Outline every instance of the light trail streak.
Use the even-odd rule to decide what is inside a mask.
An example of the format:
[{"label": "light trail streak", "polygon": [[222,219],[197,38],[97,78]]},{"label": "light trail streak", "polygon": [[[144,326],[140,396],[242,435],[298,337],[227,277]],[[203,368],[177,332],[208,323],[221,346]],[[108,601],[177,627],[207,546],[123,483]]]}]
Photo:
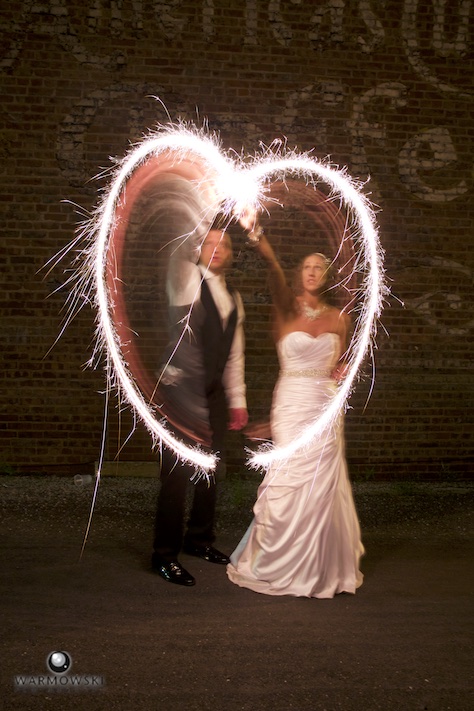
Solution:
[{"label": "light trail streak", "polygon": [[361,288],[364,295],[363,302],[349,350],[348,367],[347,374],[330,404],[315,422],[311,423],[291,444],[284,447],[269,447],[264,445],[249,458],[250,466],[268,468],[272,463],[286,460],[300,448],[308,446],[314,438],[322,435],[326,429],[330,428],[345,407],[353,386],[354,380],[363,361],[371,347],[376,331],[376,323],[381,311],[382,303],[386,290],[383,278],[382,259],[382,251],[379,242],[374,212],[368,200],[362,193],[356,183],[345,172],[323,164],[305,155],[292,155],[284,157],[274,156],[256,164],[250,169],[253,180],[269,182],[271,175],[283,180],[287,174],[302,178],[315,185],[315,178],[318,178],[331,187],[331,196],[339,196],[353,218],[355,231],[354,238],[360,247],[359,255],[360,269],[367,272]]},{"label": "light trail streak", "polygon": [[150,432],[154,444],[165,445],[173,449],[180,459],[190,462],[201,472],[213,471],[217,463],[217,455],[182,443],[157,417],[153,408],[140,391],[122,351],[123,343],[113,320],[114,300],[114,284],[120,281],[121,275],[117,272],[112,244],[115,231],[120,229],[120,212],[129,198],[129,185],[136,172],[150,162],[170,161],[174,166],[185,160],[198,166],[203,179],[196,184],[207,196],[208,214],[203,214],[201,219],[208,222],[222,205],[226,214],[237,217],[249,208],[263,210],[264,199],[272,182],[290,177],[306,181],[307,189],[314,190],[319,182],[330,187],[329,200],[340,200],[350,216],[354,242],[357,248],[356,267],[364,275],[360,290],[363,297],[349,351],[347,375],[327,409],[288,446],[279,448],[267,444],[251,455],[249,466],[268,468],[274,461],[283,461],[329,428],[345,407],[361,364],[372,346],[385,290],[382,265],[382,255],[373,208],[362,192],[362,186],[350,178],[346,172],[303,154],[287,150],[284,144],[276,141],[251,158],[223,152],[217,138],[191,124],[172,124],[158,129],[135,146],[117,167],[102,201],[93,217],[82,229],[89,246],[84,250],[80,274],[76,278],[76,292],[72,304],[80,304],[83,293],[89,298],[92,286],[94,301],[98,311],[96,351],[105,350],[111,367],[107,371],[108,385],[114,384]]}]

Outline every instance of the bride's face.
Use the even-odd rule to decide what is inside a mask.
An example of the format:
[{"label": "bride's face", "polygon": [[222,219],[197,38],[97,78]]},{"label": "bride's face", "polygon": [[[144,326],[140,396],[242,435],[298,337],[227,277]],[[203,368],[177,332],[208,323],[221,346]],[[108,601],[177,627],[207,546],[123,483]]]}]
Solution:
[{"label": "bride's face", "polygon": [[328,267],[324,259],[318,255],[311,255],[304,259],[302,266],[301,277],[303,290],[312,293],[318,292],[325,283],[327,278]]}]

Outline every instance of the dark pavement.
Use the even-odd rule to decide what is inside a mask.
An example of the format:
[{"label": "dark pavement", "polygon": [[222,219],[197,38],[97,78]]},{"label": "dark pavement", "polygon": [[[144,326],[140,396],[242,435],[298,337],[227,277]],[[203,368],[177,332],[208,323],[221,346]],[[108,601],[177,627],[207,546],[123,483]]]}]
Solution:
[{"label": "dark pavement", "polygon": [[[473,534],[474,485],[461,482],[438,484],[357,483],[354,490],[367,552],[363,560],[364,584],[355,596],[343,594],[331,600],[263,596],[234,586],[226,579],[225,568],[183,555],[181,561],[198,580],[195,588],[183,588],[164,582],[150,571],[149,563],[157,480],[104,477],[83,559],[78,562],[93,486],[75,486],[70,478],[6,476],[0,478],[1,502],[2,702],[5,709],[67,709],[215,711],[351,711],[392,710],[467,711],[474,708],[472,648]],[[221,491],[218,547],[230,553],[250,520],[250,506],[259,478],[229,481]],[[68,651],[73,662],[68,674],[82,686],[50,686],[46,657],[56,650]]]}]

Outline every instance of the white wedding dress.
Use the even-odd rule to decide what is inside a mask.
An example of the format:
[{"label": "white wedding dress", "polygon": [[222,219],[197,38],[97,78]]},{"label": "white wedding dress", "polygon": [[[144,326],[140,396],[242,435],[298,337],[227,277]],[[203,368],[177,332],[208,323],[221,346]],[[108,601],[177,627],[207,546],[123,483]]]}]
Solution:
[{"label": "white wedding dress", "polygon": [[[318,440],[294,455],[285,464],[270,468],[259,488],[252,523],[231,557],[227,570],[228,578],[237,585],[265,594],[330,598],[341,592],[353,593],[362,583],[363,576],[359,569],[359,560],[364,551],[360,538],[360,529],[348,476],[344,447],[342,415],[338,422]],[[314,337],[300,330],[286,335],[277,343],[281,372],[274,392],[272,410],[272,433],[275,445],[280,446],[290,442],[319,415],[335,392],[337,385],[330,375],[340,355],[339,336],[333,332]]]}]

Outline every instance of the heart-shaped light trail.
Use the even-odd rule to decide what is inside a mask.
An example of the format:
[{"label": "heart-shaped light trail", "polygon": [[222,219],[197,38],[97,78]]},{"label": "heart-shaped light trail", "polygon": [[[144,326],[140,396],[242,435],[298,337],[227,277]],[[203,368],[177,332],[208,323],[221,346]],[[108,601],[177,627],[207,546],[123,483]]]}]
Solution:
[{"label": "heart-shaped light trail", "polygon": [[361,287],[363,296],[349,352],[347,375],[327,409],[288,446],[281,448],[265,445],[250,456],[249,465],[267,468],[274,461],[286,459],[298,449],[305,446],[332,424],[345,405],[360,365],[371,347],[385,289],[382,268],[382,256],[373,209],[357,183],[350,178],[345,171],[320,162],[306,154],[289,151],[277,141],[260,154],[244,159],[221,149],[218,138],[191,124],[179,124],[159,128],[134,147],[118,166],[88,231],[90,243],[87,264],[92,275],[98,314],[98,347],[105,348],[110,366],[109,377],[119,388],[126,401],[148,428],[155,445],[163,443],[174,450],[180,458],[193,464],[197,470],[206,472],[215,469],[218,455],[185,444],[169,430],[150,402],[150,385],[140,388],[134,377],[133,368],[124,356],[123,343],[130,337],[120,320],[113,317],[121,299],[120,274],[116,269],[117,258],[125,240],[127,216],[141,189],[161,171],[170,169],[193,181],[203,193],[209,214],[202,216],[208,221],[222,204],[229,216],[238,215],[249,208],[261,209],[264,197],[273,181],[295,178],[305,182],[309,191],[323,182],[330,190],[329,199],[341,201],[352,222],[351,229],[357,252],[358,268],[364,275]]}]

